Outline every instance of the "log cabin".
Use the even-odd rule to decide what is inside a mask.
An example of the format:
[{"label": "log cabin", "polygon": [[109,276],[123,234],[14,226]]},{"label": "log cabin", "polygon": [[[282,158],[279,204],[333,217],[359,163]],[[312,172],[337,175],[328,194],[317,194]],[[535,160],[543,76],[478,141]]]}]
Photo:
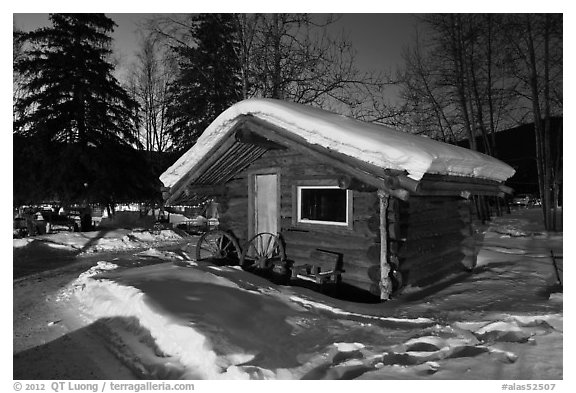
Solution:
[{"label": "log cabin", "polygon": [[369,292],[387,301],[398,288],[414,287],[421,288],[440,282],[455,273],[475,266],[476,254],[472,225],[471,197],[475,195],[502,196],[512,190],[503,183],[515,172],[510,166],[494,158],[471,150],[354,119],[309,106],[269,99],[250,99],[235,104],[220,115],[201,135],[194,146],[161,175],[165,205],[192,205],[209,199],[217,201],[220,228],[233,235],[240,259],[244,262],[248,249],[256,247],[254,239],[260,234],[278,234],[281,261],[294,277],[299,271],[313,276],[319,281],[333,279]]}]

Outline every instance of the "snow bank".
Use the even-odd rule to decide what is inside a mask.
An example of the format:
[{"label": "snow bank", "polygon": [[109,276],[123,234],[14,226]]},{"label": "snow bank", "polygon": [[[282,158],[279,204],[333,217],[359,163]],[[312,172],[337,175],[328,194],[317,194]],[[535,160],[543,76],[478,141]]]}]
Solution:
[{"label": "snow bank", "polygon": [[167,251],[159,250],[155,248],[150,248],[140,252],[136,254],[136,255],[166,260],[170,261],[171,260],[185,261],[187,259],[182,256],[176,253],[171,251]]},{"label": "snow bank", "polygon": [[86,253],[91,253],[105,251],[116,251],[140,248],[150,244],[181,241],[182,237],[172,230],[163,230],[158,233],[155,233],[145,230],[114,229],[88,232],[63,232],[22,239],[13,239],[13,248],[22,251],[31,246],[41,244],[51,248],[56,248],[80,251]]},{"label": "snow bank", "polygon": [[[100,318],[135,317],[142,328],[148,330],[156,345],[166,356],[170,356],[178,360],[185,368],[184,374],[179,377],[185,379],[248,379],[249,375],[233,365],[233,361],[241,363],[251,359],[250,355],[240,354],[226,358],[219,357],[213,349],[205,336],[196,331],[190,326],[185,326],[171,318],[160,313],[147,302],[145,294],[134,287],[121,285],[108,280],[88,280],[82,288],[75,292],[76,297],[80,300],[88,314],[95,320]],[[141,363],[144,359],[132,359]],[[154,364],[154,359],[149,361]]]},{"label": "snow bank", "polygon": [[109,262],[103,261],[99,261],[96,265],[79,275],[80,276],[67,286],[61,290],[59,292],[56,297],[56,301],[59,302],[67,300],[78,290],[83,290],[89,282],[89,279],[103,272],[113,270],[118,268],[118,265]]},{"label": "snow bank", "polygon": [[[171,264],[161,264],[96,275],[114,269],[115,265],[102,262],[83,274],[72,284],[73,292],[91,321],[102,321],[110,326],[114,347],[125,348],[118,356],[130,364],[139,365],[145,378],[168,375],[172,378],[211,379],[353,379],[365,374],[374,377],[407,373],[408,377],[418,375],[439,375],[445,378],[462,378],[458,370],[462,362],[475,365],[474,370],[502,365],[518,368],[524,367],[518,361],[524,352],[546,350],[536,345],[544,340],[555,342],[562,337],[562,314],[517,315],[501,313],[488,315],[482,320],[468,319],[448,324],[432,318],[396,318],[345,311],[314,298],[297,296],[287,287],[270,288],[267,281],[235,269],[215,270],[208,266],[182,267]],[[279,363],[278,359],[297,358],[297,363]],[[141,254],[156,256],[158,250],[150,249]],[[122,332],[122,324],[130,326],[130,333]],[[292,304],[292,308],[286,308],[283,303]],[[147,348],[140,348],[144,340]]]},{"label": "snow bank", "polygon": [[359,121],[340,115],[309,106],[270,99],[248,99],[235,104],[221,114],[203,133],[193,147],[159,177],[166,187],[170,187],[202,161],[211,149],[222,142],[234,128],[235,124],[245,115],[250,115],[279,127],[309,142],[380,167],[407,171],[409,176],[419,181],[425,173],[465,176],[503,181],[515,174],[513,168],[495,158],[470,150],[432,140],[428,138],[405,133],[383,126]]},{"label": "snow bank", "polygon": [[313,308],[344,316],[378,320],[382,321],[398,323],[417,324],[429,324],[435,322],[428,318],[403,318],[385,317],[369,315],[345,311],[338,308],[320,302],[316,302],[311,300],[296,296],[290,296],[290,300],[307,308]]},{"label": "snow bank", "polygon": [[34,238],[21,238],[19,239],[13,239],[13,248],[16,249],[23,248],[27,246],[32,242],[34,241]]}]

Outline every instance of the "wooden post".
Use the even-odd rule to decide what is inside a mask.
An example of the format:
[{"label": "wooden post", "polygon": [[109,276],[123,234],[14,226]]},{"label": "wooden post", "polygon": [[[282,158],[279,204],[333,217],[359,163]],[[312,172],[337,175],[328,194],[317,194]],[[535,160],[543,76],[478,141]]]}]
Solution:
[{"label": "wooden post", "polygon": [[379,199],[380,217],[380,236],[381,240],[380,259],[380,300],[388,300],[392,291],[392,283],[389,277],[389,274],[391,270],[388,260],[388,225],[387,212],[390,195],[381,189],[379,189],[377,193]]}]

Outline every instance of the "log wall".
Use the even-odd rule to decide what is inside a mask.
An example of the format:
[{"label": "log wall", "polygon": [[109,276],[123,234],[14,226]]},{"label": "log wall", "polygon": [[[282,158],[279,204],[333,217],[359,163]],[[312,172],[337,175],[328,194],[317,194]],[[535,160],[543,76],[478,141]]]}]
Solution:
[{"label": "log wall", "polygon": [[248,178],[252,172],[273,168],[280,168],[281,197],[280,226],[286,245],[286,255],[297,265],[308,264],[319,266],[324,270],[331,270],[333,266],[323,266],[321,261],[315,260],[310,255],[318,248],[341,254],[344,272],[342,281],[365,290],[370,290],[372,282],[368,275],[368,269],[373,263],[366,252],[377,242],[378,233],[368,223],[368,219],[378,210],[378,200],[375,192],[365,192],[353,191],[353,222],[351,228],[325,225],[311,224],[307,225],[295,223],[295,209],[293,205],[294,185],[300,182],[320,182],[325,185],[335,185],[342,172],[304,155],[288,150],[274,150],[266,153],[259,159],[228,182],[226,194],[219,198],[220,206],[225,206],[225,211],[220,211],[220,226],[233,232],[239,239],[241,246],[248,240]]},{"label": "log wall", "polygon": [[464,199],[456,197],[420,197],[412,196],[408,202],[398,202],[395,212],[395,219],[398,223],[390,234],[390,241],[393,246],[392,259],[397,261],[405,286],[420,287],[431,285],[445,278],[450,274],[460,272],[466,267],[471,268],[475,265],[475,256],[474,243],[472,235],[470,202]]},{"label": "log wall", "polygon": [[[377,193],[373,191],[365,192],[353,191],[353,223],[350,228],[324,225],[306,225],[295,223],[294,184],[309,181],[320,182],[325,185],[337,185],[338,178],[343,175],[341,171],[291,150],[275,150],[268,152],[228,182],[225,194],[218,199],[223,210],[220,214],[220,224],[222,228],[231,230],[238,238],[242,247],[248,239],[248,177],[254,172],[271,168],[280,168],[281,197],[280,210],[280,229],[286,244],[286,256],[297,265],[307,264],[319,266],[324,270],[331,270],[331,266],[323,266],[321,261],[315,260],[311,255],[317,248],[341,254],[344,272],[342,276],[343,282],[379,296],[380,264],[380,219]],[[411,196],[407,202],[391,197],[387,213],[389,261],[395,270],[401,272],[404,286],[420,287],[432,285],[450,274],[462,270],[463,265],[472,268],[475,264],[476,255],[471,230],[470,201],[457,197],[439,197]]]}]

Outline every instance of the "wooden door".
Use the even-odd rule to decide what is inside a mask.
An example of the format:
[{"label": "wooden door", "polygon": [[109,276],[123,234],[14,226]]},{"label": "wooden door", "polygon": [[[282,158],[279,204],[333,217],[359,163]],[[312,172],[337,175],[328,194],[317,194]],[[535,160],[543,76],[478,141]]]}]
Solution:
[{"label": "wooden door", "polygon": [[253,235],[265,232],[276,234],[279,230],[278,224],[279,218],[279,175],[276,173],[270,173],[266,174],[254,174],[253,198],[254,204]]}]

